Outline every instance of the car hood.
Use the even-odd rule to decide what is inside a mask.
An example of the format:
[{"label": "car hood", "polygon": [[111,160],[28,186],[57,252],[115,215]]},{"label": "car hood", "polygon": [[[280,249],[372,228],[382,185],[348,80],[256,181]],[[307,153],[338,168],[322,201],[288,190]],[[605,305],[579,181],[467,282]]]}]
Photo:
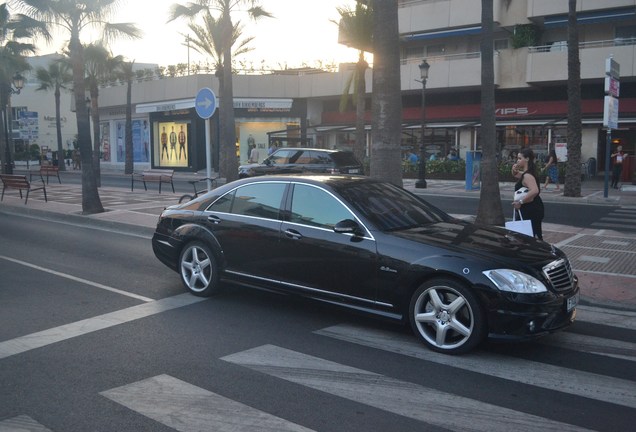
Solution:
[{"label": "car hood", "polygon": [[460,254],[469,252],[473,255],[477,255],[489,260],[495,260],[500,263],[508,262],[512,260],[530,265],[545,262],[549,262],[564,256],[557,248],[545,242],[498,227],[474,224],[458,220],[451,220],[420,227],[390,233],[395,236],[416,242],[454,251]]}]

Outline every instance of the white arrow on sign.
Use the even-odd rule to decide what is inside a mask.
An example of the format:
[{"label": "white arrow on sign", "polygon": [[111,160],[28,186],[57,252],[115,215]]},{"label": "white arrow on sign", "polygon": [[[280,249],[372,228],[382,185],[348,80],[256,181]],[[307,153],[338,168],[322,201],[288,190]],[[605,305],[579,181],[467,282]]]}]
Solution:
[{"label": "white arrow on sign", "polygon": [[206,97],[203,101],[198,102],[197,106],[202,107],[203,107],[206,109],[208,109],[213,102],[212,100]]}]

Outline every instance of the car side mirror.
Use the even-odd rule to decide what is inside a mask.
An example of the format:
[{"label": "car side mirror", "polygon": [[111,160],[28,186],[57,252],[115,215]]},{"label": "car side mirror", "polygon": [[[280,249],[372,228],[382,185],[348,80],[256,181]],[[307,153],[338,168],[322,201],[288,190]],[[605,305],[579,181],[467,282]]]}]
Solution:
[{"label": "car side mirror", "polygon": [[268,166],[272,165],[272,163],[270,159],[268,158],[267,158],[263,160],[263,163]]},{"label": "car side mirror", "polygon": [[352,234],[356,235],[361,233],[362,231],[358,223],[351,219],[346,219],[337,223],[333,228],[334,232],[342,234]]}]

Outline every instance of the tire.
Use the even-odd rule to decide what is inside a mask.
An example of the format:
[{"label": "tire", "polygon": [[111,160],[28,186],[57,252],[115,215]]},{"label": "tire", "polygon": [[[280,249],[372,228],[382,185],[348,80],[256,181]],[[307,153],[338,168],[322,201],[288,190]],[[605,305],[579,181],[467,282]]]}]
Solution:
[{"label": "tire", "polygon": [[448,279],[435,279],[425,283],[416,290],[411,299],[409,310],[409,317],[412,329],[418,337],[431,349],[435,351],[450,354],[461,354],[470,351],[482,342],[486,334],[486,322],[483,310],[476,297],[464,286],[456,281]]},{"label": "tire", "polygon": [[179,204],[190,201],[194,198],[191,195],[185,194],[179,198]]},{"label": "tire", "polygon": [[179,270],[183,284],[191,293],[197,296],[206,297],[213,295],[219,291],[219,274],[217,262],[209,247],[200,242],[193,242],[186,245],[180,254],[179,263]]}]

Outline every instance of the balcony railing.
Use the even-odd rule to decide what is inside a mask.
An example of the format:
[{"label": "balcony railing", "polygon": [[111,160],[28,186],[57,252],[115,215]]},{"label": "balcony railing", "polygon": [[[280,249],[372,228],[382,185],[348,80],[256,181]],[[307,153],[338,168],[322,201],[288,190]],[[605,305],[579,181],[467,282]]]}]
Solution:
[{"label": "balcony railing", "polygon": [[[636,45],[636,36],[631,38],[620,38],[609,40],[595,41],[579,42],[579,49],[600,48],[631,45]],[[528,47],[528,52],[533,53],[567,51],[567,41],[559,41],[549,45],[545,45]]]}]

